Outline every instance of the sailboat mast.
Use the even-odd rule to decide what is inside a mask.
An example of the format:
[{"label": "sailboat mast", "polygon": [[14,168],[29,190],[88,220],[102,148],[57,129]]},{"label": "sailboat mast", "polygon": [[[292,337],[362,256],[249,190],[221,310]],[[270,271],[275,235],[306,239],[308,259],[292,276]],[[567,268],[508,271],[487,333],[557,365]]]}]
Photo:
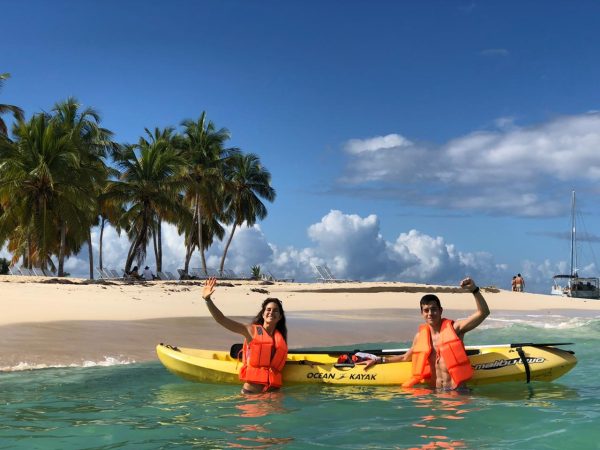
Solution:
[{"label": "sailboat mast", "polygon": [[575,246],[576,240],[576,233],[575,214],[576,200],[575,196],[575,192],[573,189],[572,194],[571,222],[572,226],[571,231],[571,268],[570,273],[572,277],[574,274],[574,268],[576,268],[575,254],[576,252]]}]

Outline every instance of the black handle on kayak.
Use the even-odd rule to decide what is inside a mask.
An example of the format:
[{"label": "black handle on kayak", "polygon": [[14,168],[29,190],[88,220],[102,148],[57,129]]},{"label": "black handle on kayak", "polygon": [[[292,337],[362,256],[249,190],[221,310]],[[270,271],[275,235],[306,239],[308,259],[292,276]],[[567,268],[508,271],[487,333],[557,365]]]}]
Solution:
[{"label": "black handle on kayak", "polygon": [[557,346],[574,345],[574,343],[563,342],[561,343],[514,343],[510,344],[510,348],[514,348],[526,346],[535,347],[552,347]]}]

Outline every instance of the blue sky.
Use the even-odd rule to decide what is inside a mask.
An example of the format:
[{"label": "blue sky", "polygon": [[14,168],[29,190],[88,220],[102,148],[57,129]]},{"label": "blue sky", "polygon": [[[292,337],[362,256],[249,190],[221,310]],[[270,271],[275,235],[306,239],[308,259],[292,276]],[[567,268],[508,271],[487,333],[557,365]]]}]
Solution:
[{"label": "blue sky", "polygon": [[[71,95],[102,112],[104,126],[114,131],[119,142],[135,142],[146,128],[173,126],[206,110],[210,120],[232,132],[230,144],[258,154],[272,174],[277,196],[266,220],[236,236],[227,265],[242,272],[257,263],[279,275],[307,281],[314,277],[311,264],[327,263],[338,277],[453,283],[468,273],[482,283],[507,287],[513,274],[524,273],[530,289],[546,293],[553,273],[565,270],[570,246],[562,237],[568,232],[570,192],[576,188],[584,228],[593,238],[599,225],[600,147],[600,31],[597,26],[600,4],[593,2],[527,2],[201,1],[178,0],[169,2],[115,1],[6,2],[2,7],[4,33],[0,50],[0,72],[12,73],[0,94],[0,102],[21,105],[28,117]],[[182,267],[183,250],[174,230],[167,230],[167,267]],[[123,266],[128,244],[114,235],[106,257],[113,268]],[[579,270],[597,273],[593,241],[583,254]],[[73,274],[81,270],[85,254],[68,263]],[[208,258],[215,267],[221,248],[217,244]]]}]

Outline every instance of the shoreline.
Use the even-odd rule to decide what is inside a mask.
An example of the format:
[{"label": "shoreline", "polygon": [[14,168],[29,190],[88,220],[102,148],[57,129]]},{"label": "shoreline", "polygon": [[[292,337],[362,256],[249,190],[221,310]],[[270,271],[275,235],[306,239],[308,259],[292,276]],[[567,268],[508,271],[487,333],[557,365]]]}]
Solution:
[{"label": "shoreline", "polygon": [[[0,287],[2,294],[3,313],[0,317],[0,326],[20,323],[61,321],[66,320],[138,320],[183,317],[210,317],[201,297],[202,281],[159,281],[139,283],[115,282],[96,282],[78,279],[51,279],[31,277],[0,276]],[[283,301],[286,312],[316,313],[320,311],[345,310],[406,309],[418,311],[418,301],[424,293],[438,293],[445,310],[469,310],[475,306],[471,294],[457,287],[412,284],[399,282],[297,283],[278,282],[270,284],[254,281],[231,280],[220,281],[213,299],[217,305],[227,316],[254,316],[265,297],[278,297]],[[546,311],[587,311],[600,312],[600,300],[575,299],[538,294],[512,292],[491,288],[481,288],[491,310]]]},{"label": "shoreline", "polygon": [[[155,346],[161,342],[184,347],[209,348],[227,350],[233,343],[240,342],[242,338],[222,328],[211,318],[201,296],[201,282],[97,283],[70,281],[48,282],[49,279],[27,280],[22,277],[1,276],[3,313],[0,317],[0,370],[21,370],[46,366],[94,364],[109,360],[118,363],[151,361],[156,359]],[[452,319],[464,318],[473,311],[475,304],[471,294],[453,287],[423,285],[395,282],[382,282],[331,284],[319,283],[284,283],[264,284],[260,282],[230,280],[220,282],[213,299],[226,316],[249,323],[266,297],[278,297],[283,301],[288,323],[290,348],[345,346],[363,343],[388,343],[410,342],[422,320],[417,307],[422,293],[438,293],[447,316]],[[493,327],[495,315],[502,322],[535,318],[552,322],[554,316],[590,318],[600,317],[600,301],[572,299],[481,288],[491,310],[490,322]]]}]

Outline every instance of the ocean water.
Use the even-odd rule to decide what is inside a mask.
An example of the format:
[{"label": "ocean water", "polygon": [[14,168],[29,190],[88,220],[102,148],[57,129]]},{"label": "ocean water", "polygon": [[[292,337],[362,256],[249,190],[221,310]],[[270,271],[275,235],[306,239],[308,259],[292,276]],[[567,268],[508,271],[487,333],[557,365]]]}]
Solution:
[{"label": "ocean water", "polygon": [[[397,388],[375,387],[289,386],[279,393],[253,397],[239,395],[239,386],[202,384],[184,381],[167,372],[159,362],[124,364],[110,360],[92,367],[51,368],[0,373],[0,449],[219,449],[223,448],[278,449],[366,449],[600,449],[600,318],[539,317],[531,315],[490,319],[479,329],[467,334],[467,345],[518,342],[570,342],[580,362],[570,373],[552,383],[510,383],[479,387],[467,395],[407,393]],[[396,346],[405,347],[409,342],[398,342]],[[372,347],[377,343],[365,343],[364,347]]]}]

